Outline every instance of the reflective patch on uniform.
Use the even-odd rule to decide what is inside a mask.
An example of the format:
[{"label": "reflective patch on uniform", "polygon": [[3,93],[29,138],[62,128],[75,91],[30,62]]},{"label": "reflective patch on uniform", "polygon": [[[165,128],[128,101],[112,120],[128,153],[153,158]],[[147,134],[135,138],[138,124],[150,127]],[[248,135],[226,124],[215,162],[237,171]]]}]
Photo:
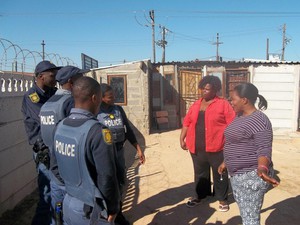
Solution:
[{"label": "reflective patch on uniform", "polygon": [[102,132],[103,138],[106,144],[107,144],[111,145],[112,143],[112,137],[111,133],[109,129],[102,129]]},{"label": "reflective patch on uniform", "polygon": [[29,95],[30,100],[34,103],[38,103],[40,100],[40,99],[37,93],[35,92]]}]

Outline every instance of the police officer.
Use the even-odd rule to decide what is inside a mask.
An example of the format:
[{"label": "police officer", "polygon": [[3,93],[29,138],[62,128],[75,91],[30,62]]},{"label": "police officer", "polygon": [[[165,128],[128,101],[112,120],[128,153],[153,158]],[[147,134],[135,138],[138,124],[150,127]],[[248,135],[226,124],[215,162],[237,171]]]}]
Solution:
[{"label": "police officer", "polygon": [[[44,142],[49,148],[51,153],[50,156],[50,167],[51,172],[50,174],[51,182],[50,180],[52,211],[54,212],[57,205],[61,204],[63,200],[65,193],[65,189],[63,181],[59,175],[57,166],[56,162],[53,162],[53,157],[51,157],[53,153],[53,146],[54,130],[57,124],[63,119],[69,115],[70,111],[74,106],[74,102],[73,98],[71,94],[73,84],[76,79],[83,76],[83,71],[76,67],[72,66],[65,66],[59,70],[56,76],[56,81],[60,84],[61,88],[57,90],[55,94],[43,105],[40,112],[41,126],[41,135]],[[60,218],[54,217],[57,220]],[[56,221],[57,223],[62,221]]]},{"label": "police officer", "polygon": [[22,111],[24,118],[24,123],[30,146],[33,145],[34,157],[36,163],[38,174],[38,185],[40,198],[36,210],[32,223],[33,224],[43,225],[44,224],[49,225],[51,220],[50,205],[51,207],[50,188],[49,165],[49,151],[47,147],[43,142],[42,138],[41,138],[39,113],[42,106],[52,95],[54,95],[57,89],[55,87],[56,83],[55,78],[57,71],[61,68],[48,61],[42,61],[36,65],[35,71],[36,82],[25,94],[23,98],[22,107],[21,111]]},{"label": "police officer", "polygon": [[81,77],[75,81],[72,91],[75,103],[75,108],[71,109],[70,115],[59,123],[56,129],[54,137],[54,150],[59,172],[65,183],[67,193],[63,202],[63,215],[64,223],[70,225],[99,224],[114,224],[115,217],[119,210],[120,195],[117,177],[115,151],[110,131],[99,123],[96,117],[101,101],[101,92],[99,83],[91,77]]},{"label": "police officer", "polygon": [[[107,127],[111,130],[116,147],[117,151],[117,163],[119,174],[118,176],[121,193],[122,193],[124,188],[126,176],[126,170],[124,152],[124,143],[127,139],[136,149],[141,164],[144,164],[145,160],[145,157],[138,143],[135,135],[130,125],[126,115],[122,107],[114,104],[114,95],[112,87],[108,84],[102,83],[101,86],[102,98],[102,102],[100,106],[100,110],[97,118],[100,122],[102,124]],[[122,202],[120,202],[120,211],[117,216],[115,222],[120,225],[130,225],[129,221],[125,218],[122,212]]]}]

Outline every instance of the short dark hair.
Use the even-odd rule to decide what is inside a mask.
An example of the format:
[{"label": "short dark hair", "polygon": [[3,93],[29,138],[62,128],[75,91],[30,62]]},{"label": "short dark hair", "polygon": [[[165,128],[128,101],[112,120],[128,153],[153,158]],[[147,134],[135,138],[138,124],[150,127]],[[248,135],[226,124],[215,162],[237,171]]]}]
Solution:
[{"label": "short dark hair", "polygon": [[81,77],[79,78],[74,82],[72,91],[75,101],[77,100],[81,102],[83,102],[85,101],[94,95],[99,95],[101,94],[101,90],[100,85],[96,80],[90,77],[84,76],[86,77]]},{"label": "short dark hair", "polygon": [[204,87],[208,84],[210,84],[213,90],[217,92],[221,90],[221,81],[219,77],[211,75],[209,75],[204,77],[203,77],[199,83],[198,88],[200,89],[204,89]]},{"label": "short dark hair", "polygon": [[100,84],[101,88],[102,97],[104,97],[106,92],[113,90],[111,86],[105,83],[102,83]]}]

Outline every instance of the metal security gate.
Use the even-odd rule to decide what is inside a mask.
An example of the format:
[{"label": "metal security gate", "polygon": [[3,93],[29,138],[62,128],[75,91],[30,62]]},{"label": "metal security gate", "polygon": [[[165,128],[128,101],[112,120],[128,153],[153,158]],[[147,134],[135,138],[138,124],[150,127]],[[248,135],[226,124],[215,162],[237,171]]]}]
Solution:
[{"label": "metal security gate", "polygon": [[230,93],[234,88],[236,86],[243,83],[248,82],[249,82],[249,78],[250,74],[248,71],[248,68],[247,70],[243,69],[234,69],[236,70],[230,69],[226,69],[226,85],[225,90],[226,94],[222,97],[228,98],[230,97]]},{"label": "metal security gate", "polygon": [[201,92],[198,87],[199,82],[202,78],[202,74],[200,70],[179,69],[179,86],[180,106],[180,112],[181,124],[190,106],[201,96]]}]

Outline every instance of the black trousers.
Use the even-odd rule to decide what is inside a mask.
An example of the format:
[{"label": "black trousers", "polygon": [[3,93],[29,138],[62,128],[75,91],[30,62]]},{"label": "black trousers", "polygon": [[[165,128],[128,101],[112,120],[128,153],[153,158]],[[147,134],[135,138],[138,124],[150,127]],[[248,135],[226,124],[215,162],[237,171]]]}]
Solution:
[{"label": "black trousers", "polygon": [[[202,199],[208,196],[214,195],[217,200],[222,201],[226,201],[228,197],[229,184],[228,179],[228,175],[227,170],[222,176],[222,181],[219,172],[218,174],[218,169],[219,165],[223,162],[223,151],[211,153],[211,152],[199,151],[195,154],[191,154],[192,159],[194,168],[194,175],[195,189],[198,199]],[[213,184],[213,190],[211,190],[211,172],[212,170]]]}]

